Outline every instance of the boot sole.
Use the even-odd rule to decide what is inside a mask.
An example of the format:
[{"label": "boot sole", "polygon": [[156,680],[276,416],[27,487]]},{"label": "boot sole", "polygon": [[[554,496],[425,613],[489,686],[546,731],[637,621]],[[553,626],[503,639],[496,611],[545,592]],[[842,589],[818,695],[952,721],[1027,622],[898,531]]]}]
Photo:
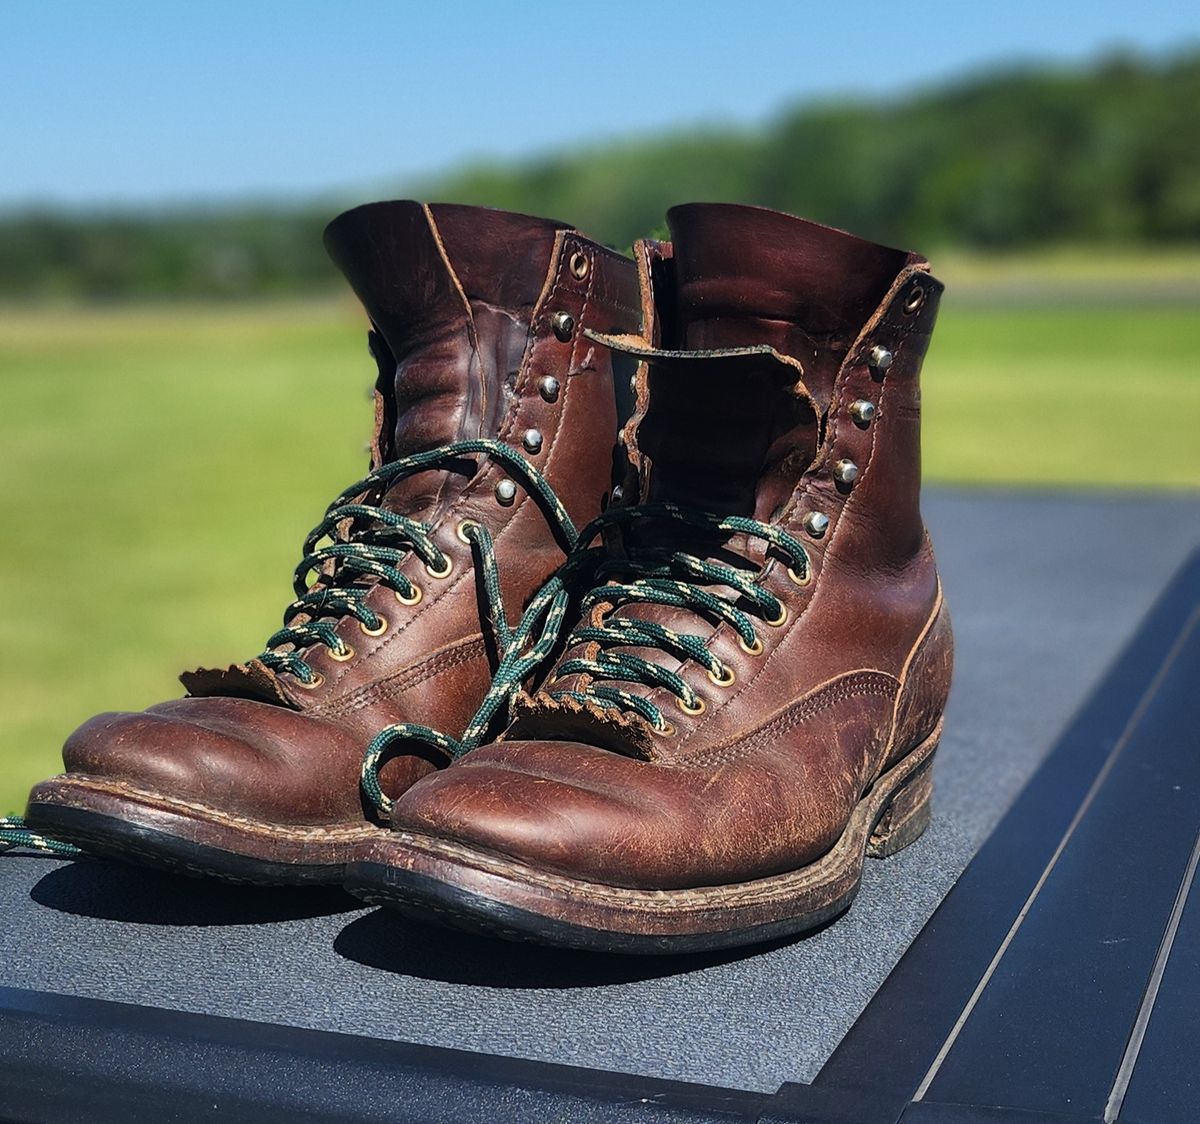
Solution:
[{"label": "boot sole", "polygon": [[932,734],[878,779],[856,807],[839,841],[820,859],[798,870],[743,883],[675,890],[640,890],[593,883],[546,871],[464,845],[411,833],[393,832],[376,842],[367,858],[351,865],[344,886],[356,896],[414,917],[503,938],[607,953],[672,954],[708,951],[767,941],[813,929],[848,909],[859,887],[865,857],[886,858],[914,842],[929,825],[933,759],[941,732],[941,721]]},{"label": "boot sole", "polygon": [[26,818],[30,828],[78,846],[91,855],[190,875],[258,885],[295,885],[338,884],[344,879],[349,863],[363,856],[382,830],[367,824],[329,828],[274,824],[242,818],[202,804],[182,801],[102,778],[73,775],[44,781],[31,792]]}]

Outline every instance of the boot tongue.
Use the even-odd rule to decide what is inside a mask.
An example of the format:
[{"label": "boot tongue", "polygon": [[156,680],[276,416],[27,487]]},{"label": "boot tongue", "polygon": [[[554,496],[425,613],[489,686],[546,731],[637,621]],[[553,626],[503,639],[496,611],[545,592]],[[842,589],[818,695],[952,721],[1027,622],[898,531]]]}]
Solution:
[{"label": "boot tongue", "polygon": [[[382,464],[462,439],[495,435],[511,401],[515,379],[527,343],[532,314],[551,266],[559,223],[482,208],[398,201],[363,205],[336,218],[325,231],[326,248],[362,302],[378,334],[375,349],[380,368],[375,463]],[[430,471],[400,480],[389,489],[386,505],[407,514],[431,517],[447,480],[445,471]]]},{"label": "boot tongue", "polygon": [[[711,350],[768,345],[803,365],[803,376],[776,361],[747,362],[697,361],[662,366],[651,372],[650,408],[638,432],[638,445],[651,459],[650,497],[770,519],[789,497],[796,481],[815,457],[821,430],[818,415],[827,412],[836,376],[848,350],[909,256],[824,226],[760,208],[720,204],[688,204],[667,213],[673,244],[673,282],[659,303],[665,348]],[[817,409],[794,391],[801,376]]]}]

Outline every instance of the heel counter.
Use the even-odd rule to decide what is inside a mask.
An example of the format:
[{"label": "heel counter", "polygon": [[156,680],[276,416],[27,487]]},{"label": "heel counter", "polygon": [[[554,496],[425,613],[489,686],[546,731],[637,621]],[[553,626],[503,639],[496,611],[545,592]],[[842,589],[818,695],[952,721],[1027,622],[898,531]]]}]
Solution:
[{"label": "heel counter", "polygon": [[891,740],[885,767],[897,761],[929,735],[941,719],[945,709],[951,686],[954,656],[954,641],[949,612],[942,594],[939,580],[938,596],[929,624],[913,651],[901,675],[901,684],[897,695]]}]

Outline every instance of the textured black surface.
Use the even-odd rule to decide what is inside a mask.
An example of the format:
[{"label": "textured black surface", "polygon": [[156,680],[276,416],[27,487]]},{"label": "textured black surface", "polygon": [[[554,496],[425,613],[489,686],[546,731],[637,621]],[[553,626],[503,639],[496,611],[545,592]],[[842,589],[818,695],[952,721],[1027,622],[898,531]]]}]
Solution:
[{"label": "textured black surface", "polygon": [[[937,492],[926,503],[959,641],[956,685],[935,772],[935,821],[923,840],[890,860],[868,863],[862,894],[848,915],[810,937],[744,953],[647,960],[583,955],[512,946],[399,922],[335,892],[266,890],[205,884],[114,866],[7,857],[0,861],[0,943],[7,950],[0,985],[204,1012],[763,1092],[812,1079],[1024,782],[1200,534],[1200,502],[1193,498]],[[1130,550],[1118,530],[1135,525],[1154,551]]]},{"label": "textured black surface", "polygon": [[1196,1018],[1192,1010],[1197,956],[1195,873],[1200,860],[1200,695],[1200,550],[1176,576],[1112,670],[1098,686],[1046,761],[817,1077],[817,1084],[844,1092],[863,1088],[897,1108],[916,1098],[903,1120],[977,1119],[962,1106],[988,1107],[981,1119],[1069,1119],[1190,1122],[1198,1119]]}]

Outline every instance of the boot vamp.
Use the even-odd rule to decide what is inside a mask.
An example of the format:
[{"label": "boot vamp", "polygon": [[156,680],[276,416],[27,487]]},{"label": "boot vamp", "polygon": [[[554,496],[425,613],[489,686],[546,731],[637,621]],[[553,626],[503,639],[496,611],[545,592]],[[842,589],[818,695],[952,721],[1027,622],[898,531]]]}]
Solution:
[{"label": "boot vamp", "polygon": [[652,889],[732,884],[798,869],[819,857],[836,843],[876,769],[890,731],[894,692],[883,676],[876,683],[836,684],[797,703],[733,742],[674,759],[638,760],[587,744],[549,741],[512,741],[484,747],[408,791],[397,804],[391,825],[399,830],[463,843],[543,869],[608,885]]},{"label": "boot vamp", "polygon": [[[348,725],[243,698],[187,698],[156,705],[145,711],[102,714],[89,720],[71,735],[62,751],[68,772],[126,785],[133,789],[259,821],[284,824],[360,823],[364,817],[358,780],[367,737]],[[404,756],[385,773],[385,791],[397,794],[435,765],[418,757]]]}]

